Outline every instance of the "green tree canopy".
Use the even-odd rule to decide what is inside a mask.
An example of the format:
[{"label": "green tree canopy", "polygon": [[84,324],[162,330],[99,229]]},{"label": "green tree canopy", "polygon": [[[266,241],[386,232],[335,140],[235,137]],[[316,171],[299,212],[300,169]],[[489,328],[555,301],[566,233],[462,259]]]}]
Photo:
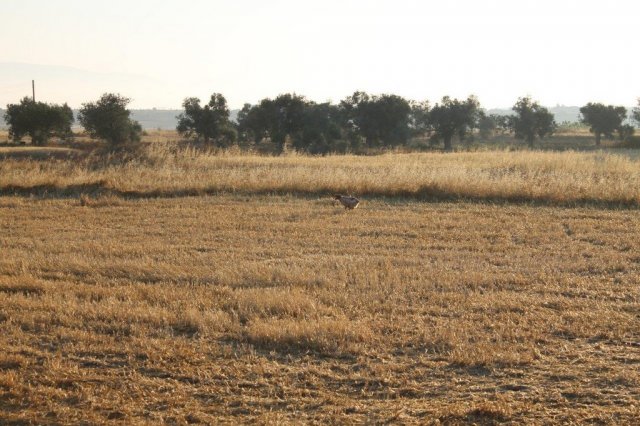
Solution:
[{"label": "green tree canopy", "polygon": [[480,112],[477,124],[479,134],[481,138],[486,140],[493,135],[498,128],[497,116],[494,114],[487,115],[484,111],[480,111]]},{"label": "green tree canopy", "polygon": [[590,103],[580,108],[581,118],[581,122],[590,126],[590,131],[595,134],[596,141],[596,145],[600,146],[601,138],[604,134],[605,137],[612,138],[615,132],[622,134],[624,131],[621,126],[627,114],[626,108],[621,106],[605,105],[601,103]]},{"label": "green tree canopy", "polygon": [[294,140],[299,138],[304,126],[305,107],[309,104],[305,97],[297,95],[295,94],[284,94],[280,95],[273,100],[270,111],[272,119],[269,130],[272,140],[282,151],[287,136]]},{"label": "green tree canopy", "polygon": [[639,125],[640,125],[640,99],[638,99],[638,106],[632,110],[632,117],[635,122]]},{"label": "green tree canopy", "polygon": [[258,142],[264,138],[269,138],[276,145],[279,152],[283,151],[287,136],[299,145],[305,121],[305,109],[310,103],[302,96],[294,94],[283,94],[273,99],[265,98],[256,105],[245,104],[238,116],[238,125],[240,133],[245,137]]},{"label": "green tree canopy", "polygon": [[255,142],[260,142],[263,138],[267,137],[268,122],[267,111],[263,108],[259,108],[257,105],[253,107],[250,103],[245,103],[242,109],[238,113],[237,119],[239,136],[243,140],[251,140]]},{"label": "green tree canopy", "polygon": [[71,125],[74,121],[72,109],[66,104],[62,105],[49,104],[41,102],[35,102],[30,98],[26,97],[21,100],[19,104],[9,104],[5,113],[5,121],[9,127],[9,134],[12,139],[17,141],[26,135],[30,136],[33,144],[41,145],[46,143],[50,137],[56,136],[64,138],[72,134],[71,129]]},{"label": "green tree canopy", "polygon": [[129,143],[139,142],[140,140],[142,129],[139,123],[130,119],[130,112],[126,107],[131,100],[118,94],[104,93],[98,101],[83,104],[78,115],[79,122],[90,135],[91,137],[105,140],[111,147],[120,146]]},{"label": "green tree canopy", "polygon": [[276,145],[278,150],[282,151],[286,138],[290,141],[294,149],[315,154],[323,154],[335,151],[345,152],[349,147],[343,139],[342,116],[340,109],[336,106],[329,103],[318,104],[295,94],[283,94],[274,99],[264,99],[256,105],[245,104],[238,116],[238,127],[241,137],[246,140],[253,140],[258,142],[264,138],[270,138]]},{"label": "green tree canopy", "polygon": [[415,102],[417,101],[410,101],[411,108],[410,121],[409,126],[412,131],[412,136],[420,136],[425,134],[429,132],[430,128],[429,118],[430,106],[429,101]]},{"label": "green tree canopy", "polygon": [[342,139],[342,130],[340,124],[340,112],[338,107],[329,103],[324,103],[318,104],[311,102],[305,106],[303,121],[303,129],[299,138],[293,140],[295,149],[304,150],[312,154],[325,154],[331,152],[344,152],[349,147]]},{"label": "green tree canopy", "polygon": [[477,122],[480,116],[480,105],[478,99],[474,96],[470,96],[465,100],[452,99],[447,96],[442,98],[441,102],[434,105],[429,114],[429,119],[433,132],[433,138],[436,140],[443,140],[445,150],[450,152],[453,148],[452,139],[457,134],[461,140],[467,135],[477,126]]},{"label": "green tree canopy", "polygon": [[516,138],[527,140],[529,147],[533,147],[534,141],[536,137],[542,138],[553,133],[557,126],[555,122],[553,114],[550,113],[547,108],[540,106],[536,101],[532,101],[530,97],[519,98],[513,108],[516,114],[510,117],[510,123],[515,134]]},{"label": "green tree canopy", "polygon": [[177,130],[180,134],[190,137],[194,135],[198,138],[202,138],[206,144],[213,140],[219,146],[227,146],[236,141],[236,131],[229,119],[229,111],[226,100],[223,95],[217,93],[212,94],[208,104],[201,106],[200,99],[194,97],[184,99],[183,104],[184,112],[177,117],[178,121]]},{"label": "green tree canopy", "polygon": [[364,92],[357,92],[341,101],[340,105],[343,115],[343,120],[347,129],[362,137],[369,147],[388,146],[396,146],[406,143],[411,135],[412,115],[412,105],[405,99],[399,96],[391,94],[385,94],[378,96],[371,96]]},{"label": "green tree canopy", "polygon": [[619,126],[617,130],[620,141],[625,142],[629,141],[634,134],[635,132],[635,128],[633,125],[627,124],[623,124]]}]

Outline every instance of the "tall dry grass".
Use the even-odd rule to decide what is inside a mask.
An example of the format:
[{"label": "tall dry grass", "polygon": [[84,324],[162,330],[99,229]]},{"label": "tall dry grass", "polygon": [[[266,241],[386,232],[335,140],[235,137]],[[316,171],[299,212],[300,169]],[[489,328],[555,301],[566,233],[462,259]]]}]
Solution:
[{"label": "tall dry grass", "polygon": [[236,151],[208,152],[193,148],[178,148],[172,144],[157,143],[147,145],[143,157],[131,157],[125,161],[114,158],[87,158],[44,162],[25,159],[6,159],[0,162],[0,192],[5,194],[46,192],[55,194],[76,195],[83,192],[106,192],[134,196],[156,195],[163,196],[226,192],[248,194],[273,193],[289,193],[322,195],[339,192],[368,196],[410,197],[424,199],[452,199],[529,201],[564,204],[592,202],[631,205],[640,205],[640,156],[631,152],[609,153],[504,151],[442,154],[438,153],[388,154],[376,156],[337,156],[315,157],[296,155],[281,157],[259,156]]}]

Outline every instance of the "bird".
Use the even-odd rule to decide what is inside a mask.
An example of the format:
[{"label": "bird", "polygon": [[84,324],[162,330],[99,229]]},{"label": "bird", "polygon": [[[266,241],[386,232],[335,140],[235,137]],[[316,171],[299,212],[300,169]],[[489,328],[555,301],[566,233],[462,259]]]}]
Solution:
[{"label": "bird", "polygon": [[337,195],[336,193],[333,198],[341,203],[345,208],[346,209],[355,209],[359,204],[359,199],[356,198],[352,196]]}]

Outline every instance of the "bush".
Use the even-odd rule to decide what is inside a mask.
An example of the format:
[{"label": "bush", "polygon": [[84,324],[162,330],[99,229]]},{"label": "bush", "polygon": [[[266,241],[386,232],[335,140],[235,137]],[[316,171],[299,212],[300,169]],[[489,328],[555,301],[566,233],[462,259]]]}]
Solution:
[{"label": "bush", "polygon": [[238,135],[236,130],[229,119],[229,111],[226,100],[223,95],[216,93],[211,95],[209,103],[203,106],[200,105],[200,99],[196,98],[186,98],[183,103],[184,112],[177,117],[178,123],[176,130],[182,135],[186,137],[191,137],[195,135],[198,139],[202,139],[206,145],[211,141],[218,147],[228,147],[236,141]]},{"label": "bush", "polygon": [[41,102],[36,102],[26,96],[21,100],[20,104],[11,104],[7,105],[7,110],[5,114],[5,121],[9,127],[9,136],[15,141],[20,141],[22,137],[26,135],[30,136],[33,144],[42,145],[46,143],[51,137],[56,136],[65,138],[72,134],[71,125],[74,120],[72,110],[67,104],[61,105],[49,104]]},{"label": "bush", "polygon": [[635,132],[635,128],[631,125],[627,124],[623,125],[620,125],[617,130],[618,132],[619,137],[621,141],[626,142],[632,138]]},{"label": "bush", "polygon": [[120,147],[124,145],[140,142],[142,130],[140,123],[130,119],[130,111],[125,108],[131,100],[116,94],[105,93],[97,102],[84,104],[80,110],[78,116],[79,121],[91,137],[105,140],[112,147]]},{"label": "bush", "polygon": [[640,136],[630,136],[625,139],[621,145],[623,147],[627,148],[640,149]]}]

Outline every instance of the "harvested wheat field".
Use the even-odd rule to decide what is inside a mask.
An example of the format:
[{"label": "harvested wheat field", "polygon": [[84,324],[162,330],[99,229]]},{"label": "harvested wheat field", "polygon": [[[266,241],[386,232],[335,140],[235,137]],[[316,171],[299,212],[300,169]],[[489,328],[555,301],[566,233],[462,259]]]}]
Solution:
[{"label": "harvested wheat field", "polygon": [[463,202],[420,202],[398,199],[368,199],[354,212],[333,205],[330,198],[313,197],[223,195],[169,198],[0,198],[0,424],[52,424],[120,422],[124,424],[256,423],[565,423],[632,424],[640,417],[640,212],[636,209],[570,208]]}]

